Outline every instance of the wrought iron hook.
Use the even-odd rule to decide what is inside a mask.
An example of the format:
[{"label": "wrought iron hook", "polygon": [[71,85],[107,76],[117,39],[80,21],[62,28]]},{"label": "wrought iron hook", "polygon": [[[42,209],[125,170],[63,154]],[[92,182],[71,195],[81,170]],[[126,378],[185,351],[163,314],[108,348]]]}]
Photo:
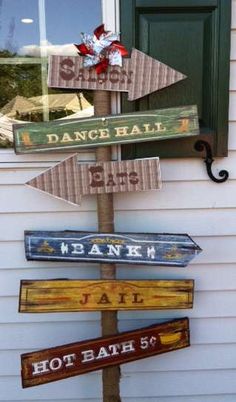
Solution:
[{"label": "wrought iron hook", "polygon": [[211,147],[208,142],[202,140],[198,140],[195,144],[194,147],[196,151],[201,152],[205,150],[206,154],[206,158],[204,161],[206,165],[207,172],[210,179],[216,183],[222,183],[226,181],[229,177],[229,174],[227,170],[221,170],[219,173],[220,179],[214,176],[212,172],[212,164],[214,161],[213,157],[212,156],[212,152]]}]

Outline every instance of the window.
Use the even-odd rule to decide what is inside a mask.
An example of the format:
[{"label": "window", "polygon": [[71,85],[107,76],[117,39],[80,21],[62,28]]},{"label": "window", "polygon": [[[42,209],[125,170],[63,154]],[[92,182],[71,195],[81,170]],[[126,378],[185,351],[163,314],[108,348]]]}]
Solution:
[{"label": "window", "polygon": [[6,127],[12,124],[14,120],[27,121],[46,121],[74,115],[80,116],[93,114],[92,95],[88,92],[68,92],[47,88],[47,71],[48,55],[53,54],[77,55],[77,51],[73,43],[81,43],[80,32],[93,32],[94,28],[102,22],[101,0],[0,0],[0,6],[0,138],[0,146],[7,146],[12,145],[3,134],[7,132]]},{"label": "window", "polygon": [[[144,98],[136,102],[128,102],[123,94],[122,108],[123,112],[153,109],[185,105],[198,104],[201,133],[200,138],[211,144],[214,156],[227,156],[227,150],[229,78],[230,43],[230,28],[231,0],[120,0],[121,8],[121,25],[122,41],[129,49],[135,47],[187,75],[187,79]],[[197,137],[192,137],[187,139],[169,140],[131,145],[122,147],[123,158],[127,159],[131,158],[153,156],[168,157],[199,156],[199,152],[195,151],[194,147]]]}]

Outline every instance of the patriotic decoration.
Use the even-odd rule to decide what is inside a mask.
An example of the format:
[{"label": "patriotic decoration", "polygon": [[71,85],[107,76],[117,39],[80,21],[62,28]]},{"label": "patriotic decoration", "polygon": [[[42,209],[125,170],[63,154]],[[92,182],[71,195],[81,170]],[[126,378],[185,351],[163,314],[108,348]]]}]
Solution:
[{"label": "patriotic decoration", "polygon": [[81,56],[84,56],[84,62],[83,60],[84,67],[94,67],[98,75],[106,71],[109,65],[115,65],[122,66],[122,57],[128,55],[128,52],[118,39],[119,33],[113,33],[110,31],[105,31],[104,24],[102,24],[94,30],[93,35],[81,33],[82,41],[83,43],[75,45]]}]

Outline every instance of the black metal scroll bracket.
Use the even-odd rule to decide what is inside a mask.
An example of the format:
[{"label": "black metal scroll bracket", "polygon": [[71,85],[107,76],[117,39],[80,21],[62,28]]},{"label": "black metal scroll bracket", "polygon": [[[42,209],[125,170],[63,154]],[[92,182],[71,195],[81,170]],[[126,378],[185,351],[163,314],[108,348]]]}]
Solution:
[{"label": "black metal scroll bracket", "polygon": [[222,183],[226,181],[229,177],[229,174],[227,170],[221,170],[219,173],[220,179],[214,176],[212,172],[212,164],[214,161],[213,157],[212,156],[212,152],[210,144],[207,142],[202,140],[198,140],[195,144],[194,147],[196,151],[201,152],[205,150],[206,154],[206,158],[204,161],[206,165],[207,172],[210,179],[216,183]]}]

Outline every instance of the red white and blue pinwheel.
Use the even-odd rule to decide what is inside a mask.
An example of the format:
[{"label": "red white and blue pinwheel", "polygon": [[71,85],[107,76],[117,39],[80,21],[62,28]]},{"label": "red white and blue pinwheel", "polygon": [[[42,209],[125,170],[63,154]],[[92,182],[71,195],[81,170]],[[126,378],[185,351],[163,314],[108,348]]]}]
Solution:
[{"label": "red white and blue pinwheel", "polygon": [[122,66],[122,57],[128,55],[128,52],[118,39],[118,33],[113,33],[110,31],[105,31],[104,24],[102,24],[94,30],[93,35],[82,33],[81,35],[83,43],[75,45],[81,56],[84,56],[84,62],[83,60],[84,67],[95,67],[97,74],[100,74],[106,71],[109,65],[115,65]]}]

